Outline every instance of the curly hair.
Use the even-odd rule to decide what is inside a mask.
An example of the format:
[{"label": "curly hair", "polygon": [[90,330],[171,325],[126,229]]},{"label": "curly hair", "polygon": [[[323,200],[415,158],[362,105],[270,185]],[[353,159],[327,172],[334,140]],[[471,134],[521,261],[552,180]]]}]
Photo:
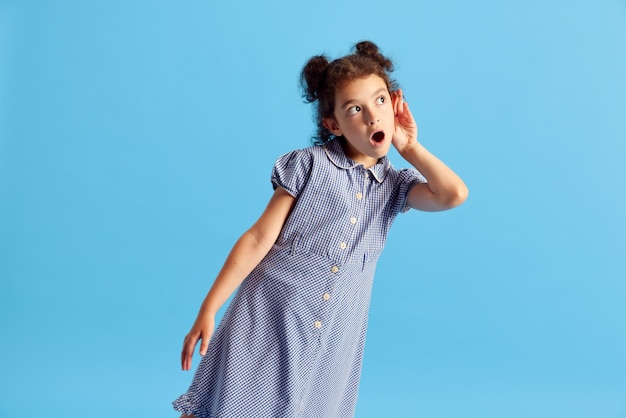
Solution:
[{"label": "curly hair", "polygon": [[335,107],[335,93],[349,82],[358,79],[367,77],[373,74],[382,78],[385,82],[389,91],[392,92],[398,89],[397,83],[389,77],[394,68],[391,60],[381,54],[376,44],[370,41],[363,41],[357,43],[352,54],[331,61],[324,55],[320,55],[310,58],[303,68],[300,75],[300,84],[305,102],[312,103],[317,102],[314,116],[317,132],[312,141],[317,144],[323,144],[335,138],[335,136],[323,126],[323,119],[333,117]]}]

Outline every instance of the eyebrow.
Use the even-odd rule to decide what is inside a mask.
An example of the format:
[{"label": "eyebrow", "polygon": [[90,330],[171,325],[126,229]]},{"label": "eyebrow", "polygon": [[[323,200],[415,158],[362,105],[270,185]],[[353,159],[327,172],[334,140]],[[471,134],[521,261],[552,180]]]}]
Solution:
[{"label": "eyebrow", "polygon": [[[387,88],[381,88],[374,92],[375,93],[371,96],[374,97],[378,96],[382,93],[384,93],[388,92]],[[344,108],[349,104],[356,101],[355,99],[349,99],[343,103],[343,104],[339,107],[343,109]]]}]

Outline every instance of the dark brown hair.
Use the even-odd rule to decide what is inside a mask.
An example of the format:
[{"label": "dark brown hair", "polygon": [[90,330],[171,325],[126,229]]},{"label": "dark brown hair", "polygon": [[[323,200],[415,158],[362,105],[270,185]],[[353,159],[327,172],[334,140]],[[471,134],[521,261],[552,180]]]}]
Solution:
[{"label": "dark brown hair", "polygon": [[398,89],[395,81],[390,79],[390,74],[393,70],[393,62],[379,52],[377,45],[369,41],[363,41],[356,44],[353,53],[337,59],[331,62],[325,55],[314,56],[306,63],[300,75],[300,83],[305,101],[310,103],[317,102],[315,113],[315,121],[317,128],[317,132],[313,139],[316,144],[323,144],[336,137],[323,126],[323,119],[333,117],[335,106],[335,93],[348,82],[375,74],[384,80],[390,93]]}]

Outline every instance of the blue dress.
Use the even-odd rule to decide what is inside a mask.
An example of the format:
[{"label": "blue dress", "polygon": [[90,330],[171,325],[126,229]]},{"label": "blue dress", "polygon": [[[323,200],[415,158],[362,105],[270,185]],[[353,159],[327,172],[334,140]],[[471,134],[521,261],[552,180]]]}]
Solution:
[{"label": "blue dress", "polygon": [[353,416],[357,397],[372,285],[376,263],[385,243],[388,230],[397,214],[408,209],[405,197],[412,186],[426,180],[415,169],[395,170],[385,156],[369,170],[351,160],[344,153],[339,139],[328,143],[290,152],[280,157],[274,166],[271,179],[274,188],[281,187],[298,199],[272,249],[240,286],[212,337],[207,353],[201,360],[190,388],[173,403],[176,410],[200,418],[293,417],[324,418]]}]

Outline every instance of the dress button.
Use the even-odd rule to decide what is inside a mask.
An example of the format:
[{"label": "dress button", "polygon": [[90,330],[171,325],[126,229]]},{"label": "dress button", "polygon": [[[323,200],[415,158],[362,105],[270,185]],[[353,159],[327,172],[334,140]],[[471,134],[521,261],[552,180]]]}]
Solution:
[{"label": "dress button", "polygon": [[341,249],[345,249],[347,246],[347,244],[342,242],[339,246]]},{"label": "dress button", "polygon": [[361,192],[357,192],[359,193],[356,193],[356,198],[359,200],[361,200],[363,196]]},{"label": "dress button", "polygon": [[325,293],[323,296],[323,299],[327,301],[328,300],[330,299],[330,295],[329,293]]},{"label": "dress button", "polygon": [[357,220],[357,218],[356,217],[352,217],[350,220],[351,225],[352,224],[356,224]]},{"label": "dress button", "polygon": [[317,329],[321,328],[322,324],[321,321],[315,321],[314,325]]},{"label": "dress button", "polygon": [[331,268],[331,272],[333,273],[337,273],[339,270],[340,269],[336,266],[334,266]]}]

